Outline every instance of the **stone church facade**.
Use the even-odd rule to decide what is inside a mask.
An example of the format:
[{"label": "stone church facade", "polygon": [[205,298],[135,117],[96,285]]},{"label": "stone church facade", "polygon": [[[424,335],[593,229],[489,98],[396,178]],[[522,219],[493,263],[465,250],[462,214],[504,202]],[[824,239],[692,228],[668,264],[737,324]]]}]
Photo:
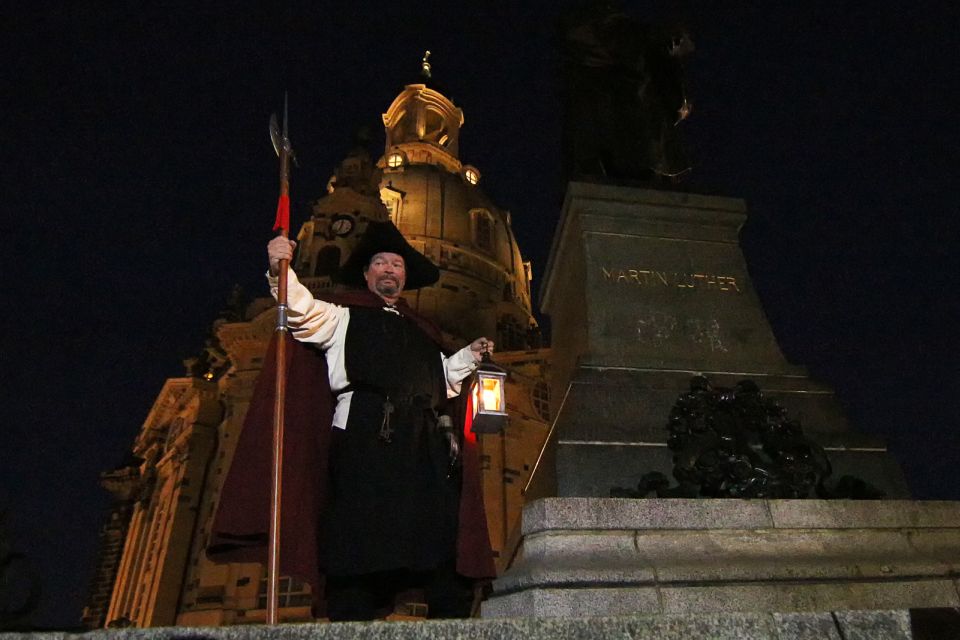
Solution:
[{"label": "stone church facade", "polygon": [[[311,215],[297,234],[298,252],[294,265],[301,281],[316,293],[335,288],[332,277],[369,221],[391,219],[411,243],[441,268],[438,284],[406,295],[410,304],[439,325],[450,348],[457,348],[476,335],[494,336],[499,348],[495,361],[508,370],[507,399],[510,423],[504,433],[480,436],[484,496],[492,543],[502,571],[517,543],[522,492],[545,439],[550,421],[547,377],[550,351],[542,347],[531,303],[531,264],[524,261],[511,228],[511,214],[493,203],[480,189],[480,170],[459,160],[459,137],[464,113],[442,94],[422,83],[407,85],[383,115],[386,142],[383,155],[375,160],[359,145],[336,168],[324,195],[312,203]],[[219,497],[274,324],[273,300],[261,298],[250,304],[238,304],[217,322],[203,355],[187,363],[188,375],[165,382],[134,444],[130,463],[101,475],[102,484],[115,496],[115,509],[101,533],[101,557],[83,622],[88,626],[226,625],[259,622],[265,617],[265,566],[256,563],[213,564],[204,555]],[[281,582],[281,615],[284,620],[310,619],[310,586],[284,577]]]}]

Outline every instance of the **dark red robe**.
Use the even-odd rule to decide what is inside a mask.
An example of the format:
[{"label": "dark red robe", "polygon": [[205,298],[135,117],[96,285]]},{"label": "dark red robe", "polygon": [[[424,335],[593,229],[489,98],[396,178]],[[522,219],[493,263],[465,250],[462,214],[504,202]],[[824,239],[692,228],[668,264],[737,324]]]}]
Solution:
[{"label": "dark red robe", "polygon": [[[280,565],[282,574],[298,577],[312,586],[318,611],[322,605],[322,582],[319,568],[320,524],[327,498],[327,457],[334,404],[324,354],[313,345],[299,342],[286,334],[287,377],[281,517]],[[276,367],[276,338],[269,345],[262,371],[257,381],[232,463],[224,483],[207,553],[214,562],[258,562],[266,564],[270,514],[270,487]],[[469,420],[461,417],[460,422],[466,426],[463,441],[463,467],[457,543],[457,571],[463,575],[474,578],[493,578],[495,571],[483,503],[476,438],[469,428]],[[344,306],[381,307],[384,303],[376,294],[363,290],[324,298]],[[403,314],[411,319],[441,348],[440,332],[431,322],[417,314],[402,299],[397,306]],[[468,417],[466,404],[468,394],[464,392],[458,405]]]}]

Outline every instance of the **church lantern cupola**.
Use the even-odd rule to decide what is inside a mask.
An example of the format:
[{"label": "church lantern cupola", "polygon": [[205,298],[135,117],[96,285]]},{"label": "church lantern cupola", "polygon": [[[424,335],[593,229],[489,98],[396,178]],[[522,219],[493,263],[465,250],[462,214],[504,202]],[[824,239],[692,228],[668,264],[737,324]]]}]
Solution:
[{"label": "church lantern cupola", "polygon": [[[416,163],[439,164],[452,171],[459,172],[461,168],[459,160],[459,131],[464,121],[463,112],[441,93],[423,84],[410,84],[405,87],[383,115],[386,136],[385,157],[397,166],[402,163]],[[423,68],[429,70],[428,53],[424,58]]]}]

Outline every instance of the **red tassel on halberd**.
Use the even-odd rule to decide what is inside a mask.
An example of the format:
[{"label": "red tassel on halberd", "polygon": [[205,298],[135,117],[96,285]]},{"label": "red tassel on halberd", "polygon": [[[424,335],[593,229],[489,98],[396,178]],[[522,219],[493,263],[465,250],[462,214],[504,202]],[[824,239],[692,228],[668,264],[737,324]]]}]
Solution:
[{"label": "red tassel on halberd", "polygon": [[275,231],[279,229],[282,229],[289,232],[290,224],[290,215],[289,196],[285,194],[280,196],[277,207],[276,219],[273,229]]}]

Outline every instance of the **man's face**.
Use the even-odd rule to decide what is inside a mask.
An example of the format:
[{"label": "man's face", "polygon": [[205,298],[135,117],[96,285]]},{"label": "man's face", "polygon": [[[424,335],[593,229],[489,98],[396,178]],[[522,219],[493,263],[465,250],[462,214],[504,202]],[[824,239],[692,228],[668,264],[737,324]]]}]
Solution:
[{"label": "man's face", "polygon": [[405,263],[403,257],[397,254],[388,252],[374,254],[363,273],[369,290],[392,302],[399,297],[404,287],[406,278],[405,269]]}]

